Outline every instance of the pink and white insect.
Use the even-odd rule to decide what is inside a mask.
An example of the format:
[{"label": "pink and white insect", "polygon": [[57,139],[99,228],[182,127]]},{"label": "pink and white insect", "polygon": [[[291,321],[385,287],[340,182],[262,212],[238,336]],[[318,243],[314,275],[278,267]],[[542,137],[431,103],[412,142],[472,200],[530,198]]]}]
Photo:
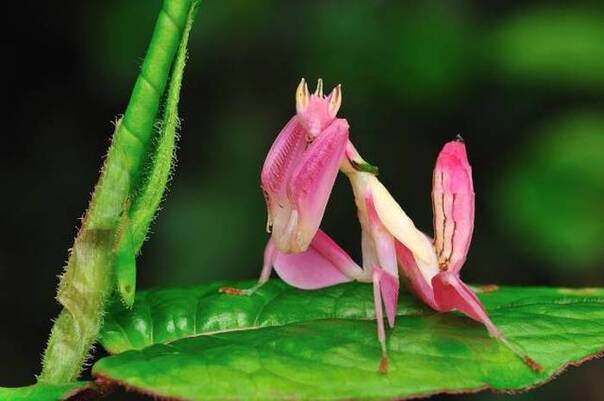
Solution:
[{"label": "pink and white insect", "polygon": [[[261,172],[261,186],[264,192],[268,212],[267,231],[272,233],[265,250],[264,266],[257,285],[249,289],[221,289],[225,293],[250,295],[269,279],[273,265],[280,276],[297,287],[307,289],[323,287],[349,281],[348,275],[355,276],[358,271],[363,271],[328,237],[318,230],[348,142],[349,128],[347,121],[336,116],[341,104],[341,86],[336,86],[328,96],[324,96],[322,80],[318,81],[316,91],[311,95],[303,78],[296,91],[296,113],[280,132],[270,149]],[[335,255],[338,265],[326,260],[320,260],[323,254]],[[287,280],[292,274],[300,280]],[[287,269],[292,264],[297,268]],[[325,252],[317,252],[326,248]]]},{"label": "pink and white insect", "polygon": [[[270,150],[262,170],[261,179],[268,210],[268,228],[272,227],[272,234],[265,249],[263,269],[257,285],[249,289],[222,288],[225,293],[250,295],[267,281],[273,268],[282,279],[294,287],[305,289],[317,289],[349,281],[372,282],[379,341],[383,350],[379,370],[383,374],[389,369],[383,315],[384,310],[390,327],[395,323],[399,287],[399,268],[409,281],[412,291],[429,306],[440,312],[456,310],[485,325],[489,333],[522,358],[525,363],[537,371],[540,366],[505,338],[489,318],[484,308],[472,290],[461,281],[459,273],[468,252],[474,224],[474,195],[471,171],[463,141],[458,140],[447,143],[438,156],[433,178],[434,241],[419,230],[377,178],[375,169],[363,160],[348,138],[348,122],[335,117],[341,102],[341,88],[337,86],[328,97],[323,96],[321,79],[314,94],[310,95],[303,79],[296,93],[296,114],[280,133]],[[359,266],[319,227],[339,168],[348,178],[352,187],[362,230],[363,267]]]}]

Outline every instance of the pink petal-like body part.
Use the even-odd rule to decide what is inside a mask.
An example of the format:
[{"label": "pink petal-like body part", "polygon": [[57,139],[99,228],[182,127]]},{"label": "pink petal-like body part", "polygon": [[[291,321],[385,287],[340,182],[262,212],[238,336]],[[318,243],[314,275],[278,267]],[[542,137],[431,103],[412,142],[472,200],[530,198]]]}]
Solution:
[{"label": "pink petal-like body part", "polygon": [[261,185],[264,191],[268,214],[268,229],[271,225],[276,247],[285,252],[289,247],[293,230],[291,222],[295,218],[292,202],[288,199],[287,188],[293,172],[306,148],[305,130],[300,123],[298,117],[294,116],[281,131],[270,148],[261,173]]},{"label": "pink petal-like body part", "polygon": [[349,125],[345,119],[337,119],[318,136],[306,149],[294,170],[288,189],[288,198],[294,202],[297,213],[297,226],[295,235],[291,240],[289,250],[293,252],[299,252],[305,250],[319,228],[322,219],[341,163],[344,155],[349,134]]},{"label": "pink petal-like body part", "polygon": [[281,252],[288,253],[302,252],[306,250],[320,225],[348,140],[348,123],[342,119],[335,120],[309,144],[307,132],[300,123],[299,117],[295,116],[288,122],[271,147],[261,173],[261,184],[264,191],[269,217],[269,226],[272,226],[272,236],[275,245]]},{"label": "pink petal-like body part", "polygon": [[500,337],[500,333],[488,316],[479,299],[470,288],[461,281],[459,272],[465,260],[471,240],[474,220],[474,195],[471,171],[467,158],[464,142],[457,140],[446,144],[438,156],[433,178],[433,197],[435,239],[434,244],[440,271],[428,281],[420,272],[415,255],[401,243],[397,243],[397,254],[400,265],[405,275],[409,280],[412,291],[429,306],[438,311],[445,312],[456,310],[465,314],[471,318],[484,324],[493,336]]},{"label": "pink petal-like body part", "polygon": [[306,251],[292,254],[286,254],[277,250],[274,255],[270,255],[273,259],[272,264],[279,277],[288,284],[301,289],[317,289],[351,281],[358,275],[362,274],[362,268],[355,263],[345,251],[341,248],[326,234],[319,229]]},{"label": "pink petal-like body part", "polygon": [[485,309],[478,298],[470,288],[462,282],[457,273],[447,272],[441,272],[434,277],[432,281],[432,286],[434,290],[434,298],[436,302],[438,311],[445,312],[456,310],[461,312],[473,319],[484,324],[492,336],[497,338],[501,337],[500,332],[492,322],[488,316]]},{"label": "pink petal-like body part", "polygon": [[474,224],[474,194],[471,169],[466,154],[465,144],[459,139],[446,144],[441,151],[437,159],[433,177],[433,190],[432,195],[434,218],[435,244],[440,270],[458,273],[465,261],[470,245]]},{"label": "pink petal-like body part", "polygon": [[412,253],[401,243],[397,242],[396,247],[399,264],[404,274],[409,281],[411,291],[425,303],[433,309],[440,312],[445,312],[456,310],[465,314],[471,318],[484,324],[491,335],[497,338],[501,337],[500,332],[492,322],[488,316],[480,301],[470,288],[460,280],[459,273],[445,272],[441,272],[432,278],[430,286],[425,280],[420,272]]},{"label": "pink petal-like body part", "polygon": [[403,274],[409,282],[409,288],[416,296],[433,309],[438,310],[439,308],[434,298],[434,294],[433,289],[422,274],[411,251],[401,243],[397,241],[396,244],[396,249],[398,261]]}]

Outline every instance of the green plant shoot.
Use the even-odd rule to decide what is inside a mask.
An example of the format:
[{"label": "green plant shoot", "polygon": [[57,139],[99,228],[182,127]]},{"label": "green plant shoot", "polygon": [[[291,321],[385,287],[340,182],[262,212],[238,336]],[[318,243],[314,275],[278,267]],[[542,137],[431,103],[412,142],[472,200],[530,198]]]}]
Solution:
[{"label": "green plant shoot", "polygon": [[136,192],[134,201],[123,221],[123,230],[117,243],[116,276],[119,295],[126,306],[131,307],[134,301],[136,285],[136,256],[140,250],[147,236],[149,229],[161,202],[173,169],[175,160],[174,155],[177,137],[177,130],[179,125],[178,108],[182,79],[187,56],[187,43],[198,3],[194,3],[185,26],[172,71],[166,97],[159,133],[148,171]]},{"label": "green plant shoot", "polygon": [[[84,217],[59,285],[57,299],[64,308],[54,323],[43,359],[43,368],[38,381],[46,383],[59,383],[72,381],[78,377],[101,328],[105,303],[113,288],[115,262],[124,260],[122,255],[136,255],[159,203],[170,171],[174,144],[169,145],[170,127],[174,138],[177,122],[176,111],[188,36],[199,0],[165,0],[158,16],[150,44],[123,118],[117,123],[112,142],[99,179]],[[161,134],[153,153],[154,123],[172,70],[172,84],[168,94]],[[152,166],[148,175],[142,173],[148,161]],[[173,63],[178,52],[180,63]],[[127,252],[122,250],[127,245]]]}]

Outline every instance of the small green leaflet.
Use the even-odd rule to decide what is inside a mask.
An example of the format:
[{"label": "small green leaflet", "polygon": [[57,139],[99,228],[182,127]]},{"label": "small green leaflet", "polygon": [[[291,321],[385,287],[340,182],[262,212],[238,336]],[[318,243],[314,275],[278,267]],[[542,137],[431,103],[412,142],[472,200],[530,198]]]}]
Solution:
[{"label": "small green leaflet", "polygon": [[125,311],[118,301],[111,306],[102,335],[102,344],[111,352],[120,354],[102,359],[93,367],[93,375],[148,393],[185,400],[389,400],[445,392],[471,392],[489,388],[502,391],[522,390],[544,383],[567,366],[597,355],[604,349],[604,289],[516,288],[503,287],[491,292],[479,294],[491,317],[508,338],[525,348],[545,369],[542,374],[535,374],[504,347],[489,337],[482,326],[460,315],[436,313],[422,306],[406,291],[401,294],[396,327],[389,333],[390,370],[386,376],[375,372],[381,355],[376,336],[370,285],[351,283],[315,291],[296,290],[274,279],[251,297],[236,297],[216,293],[218,288],[225,285],[245,287],[252,283],[218,283],[188,288],[155,290],[140,293],[131,311]]}]

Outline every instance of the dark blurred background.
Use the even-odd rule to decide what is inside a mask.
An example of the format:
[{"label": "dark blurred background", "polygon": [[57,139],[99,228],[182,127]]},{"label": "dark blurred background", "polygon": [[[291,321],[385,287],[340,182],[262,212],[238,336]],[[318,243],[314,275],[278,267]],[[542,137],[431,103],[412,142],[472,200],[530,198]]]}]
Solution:
[{"label": "dark blurred background", "polygon": [[[431,231],[431,170],[440,146],[460,132],[467,142],[477,193],[477,217],[474,241],[463,275],[468,282],[517,285],[604,286],[604,6],[602,2],[484,1],[346,1],[204,1],[193,32],[181,103],[183,125],[176,173],[163,210],[140,260],[139,287],[184,285],[218,279],[257,278],[265,240],[265,209],[258,181],[261,164],[274,137],[294,112],[294,91],[301,76],[313,83],[321,76],[328,87],[343,84],[343,104],[340,115],[350,120],[352,138],[366,159],[380,166],[382,180],[421,229]],[[53,299],[57,280],[98,173],[112,130],[111,121],[124,110],[161,1],[106,0],[102,1],[16,2],[3,14],[7,23],[2,26],[4,118],[0,162],[2,239],[0,243],[0,356],[0,386],[14,386],[32,383],[52,320],[60,309]],[[583,400],[603,400],[604,363],[596,360],[517,400],[568,400],[579,394]],[[339,178],[323,225],[354,256],[359,257],[359,229],[348,183]],[[508,400],[510,395],[443,396],[447,400]],[[119,399],[145,399],[123,393]]]}]

